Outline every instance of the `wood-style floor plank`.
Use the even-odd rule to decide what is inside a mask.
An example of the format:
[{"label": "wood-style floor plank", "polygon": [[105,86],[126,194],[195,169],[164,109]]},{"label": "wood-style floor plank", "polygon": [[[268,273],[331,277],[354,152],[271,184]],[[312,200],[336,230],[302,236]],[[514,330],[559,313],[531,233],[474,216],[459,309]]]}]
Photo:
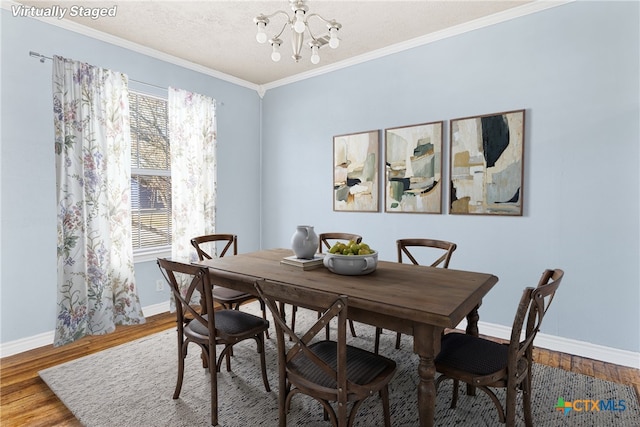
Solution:
[{"label": "wood-style floor plank", "polygon": [[[0,394],[1,398],[0,415],[0,424],[4,427],[48,427],[52,425],[61,426],[79,427],[80,424],[66,407],[39,377],[38,371],[63,363],[175,327],[175,318],[173,313],[165,313],[147,318],[147,322],[142,325],[117,327],[115,333],[97,337],[86,337],[74,343],[58,348],[47,346],[4,358],[0,360]],[[633,386],[636,391],[636,397],[640,396],[640,370],[601,362],[568,354],[536,348],[534,352],[534,360],[539,363],[586,375]]]}]

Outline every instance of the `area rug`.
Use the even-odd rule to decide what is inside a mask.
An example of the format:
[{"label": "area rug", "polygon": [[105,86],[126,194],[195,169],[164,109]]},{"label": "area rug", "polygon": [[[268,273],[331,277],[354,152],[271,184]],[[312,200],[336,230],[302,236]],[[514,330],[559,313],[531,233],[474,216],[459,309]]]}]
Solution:
[{"label": "area rug", "polygon": [[[210,418],[209,395],[209,375],[202,367],[198,347],[192,346],[186,361],[183,389],[179,399],[172,400],[177,370],[176,331],[169,330],[41,371],[40,376],[81,423],[87,427],[208,426]],[[535,426],[640,426],[640,412],[634,388],[537,364],[533,368],[534,388],[532,402]],[[268,376],[272,391],[267,394],[262,383],[255,344],[252,340],[237,345],[232,362],[232,371],[219,373],[219,425],[226,427],[238,426],[278,426],[276,341],[273,333],[266,343]],[[412,353],[412,338],[404,335],[401,350],[394,349],[395,333],[386,330],[381,339],[381,352],[399,363],[397,373],[390,385],[390,399],[392,426],[417,426],[417,356]],[[435,422],[436,426],[499,426],[496,410],[488,396],[481,392],[468,397],[462,385],[457,408],[449,409],[452,390],[451,380],[440,385],[437,396]],[[293,400],[288,419],[288,426],[327,426],[320,405],[311,399],[298,394]],[[355,426],[381,426],[382,412],[379,396],[367,400],[360,408]],[[367,349],[373,349],[375,327],[356,323],[357,338],[349,338],[350,344]],[[300,308],[295,329],[300,330],[317,316]],[[518,425],[523,425],[521,401],[518,401]],[[255,304],[243,309],[258,313],[259,307]],[[558,410],[559,401],[570,404]]]}]

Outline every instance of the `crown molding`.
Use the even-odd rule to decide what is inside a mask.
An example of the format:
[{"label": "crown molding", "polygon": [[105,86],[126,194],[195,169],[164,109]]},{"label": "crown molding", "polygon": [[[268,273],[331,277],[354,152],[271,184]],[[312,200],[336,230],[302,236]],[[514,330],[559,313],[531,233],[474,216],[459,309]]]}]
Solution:
[{"label": "crown molding", "polygon": [[[236,77],[182,59],[130,41],[87,27],[69,20],[53,18],[35,17],[24,18],[25,19],[33,19],[86,36],[151,57],[225,81],[254,90],[259,91],[258,85]],[[2,8],[10,11],[12,5],[20,5],[13,1],[8,2],[2,1]]]},{"label": "crown molding", "polygon": [[448,38],[524,16],[573,2],[578,0],[561,0],[557,1],[543,0],[537,0],[530,3],[492,15],[478,19],[462,24],[396,44],[329,65],[317,68],[313,70],[262,85],[260,90],[263,94],[268,90],[349,67],[400,52]]}]

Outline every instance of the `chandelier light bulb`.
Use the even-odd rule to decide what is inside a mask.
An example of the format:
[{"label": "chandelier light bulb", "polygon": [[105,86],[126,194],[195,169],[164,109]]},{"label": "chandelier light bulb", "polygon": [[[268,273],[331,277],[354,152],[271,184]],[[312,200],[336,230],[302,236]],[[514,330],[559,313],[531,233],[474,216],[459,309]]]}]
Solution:
[{"label": "chandelier light bulb", "polygon": [[310,59],[311,59],[312,64],[316,65],[317,64],[320,62],[320,59],[318,51],[319,49],[317,45],[313,45],[311,49],[312,54]]},{"label": "chandelier light bulb", "polygon": [[272,52],[271,58],[274,62],[278,62],[281,58],[281,54],[279,50],[280,46],[280,44],[276,42],[272,42],[273,51]]},{"label": "chandelier light bulb", "polygon": [[262,44],[266,42],[267,40],[267,36],[265,32],[265,29],[266,25],[264,22],[260,22],[257,24],[258,30],[256,37],[257,42]]},{"label": "chandelier light bulb", "polygon": [[330,39],[329,42],[329,46],[334,49],[338,47],[339,47],[339,40],[337,36],[338,29],[332,26],[329,30]]},{"label": "chandelier light bulb", "polygon": [[295,13],[295,17],[296,19],[294,25],[294,29],[297,33],[302,34],[305,30],[306,26],[304,22],[304,16],[305,12],[302,10],[298,9]]}]

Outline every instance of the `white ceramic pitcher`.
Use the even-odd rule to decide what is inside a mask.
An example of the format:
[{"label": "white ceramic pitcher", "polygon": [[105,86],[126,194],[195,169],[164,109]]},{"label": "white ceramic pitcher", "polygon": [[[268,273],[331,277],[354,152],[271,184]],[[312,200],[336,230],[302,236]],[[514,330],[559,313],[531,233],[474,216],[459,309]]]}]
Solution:
[{"label": "white ceramic pitcher", "polygon": [[297,258],[308,259],[312,259],[317,251],[318,245],[318,237],[315,232],[313,226],[299,225],[296,230],[291,239],[291,243],[292,249]]}]

